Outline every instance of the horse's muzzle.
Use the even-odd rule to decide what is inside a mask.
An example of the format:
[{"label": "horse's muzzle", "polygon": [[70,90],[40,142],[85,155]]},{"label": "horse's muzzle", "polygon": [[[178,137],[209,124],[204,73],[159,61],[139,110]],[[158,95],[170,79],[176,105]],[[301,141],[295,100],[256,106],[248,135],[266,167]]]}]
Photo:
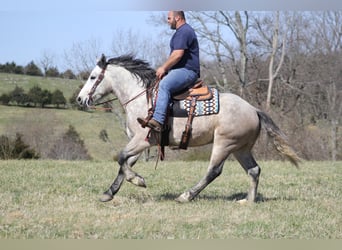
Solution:
[{"label": "horse's muzzle", "polygon": [[84,98],[83,98],[80,96],[79,95],[76,99],[77,103],[81,106],[84,107],[88,107],[92,105],[92,101],[88,96]]}]

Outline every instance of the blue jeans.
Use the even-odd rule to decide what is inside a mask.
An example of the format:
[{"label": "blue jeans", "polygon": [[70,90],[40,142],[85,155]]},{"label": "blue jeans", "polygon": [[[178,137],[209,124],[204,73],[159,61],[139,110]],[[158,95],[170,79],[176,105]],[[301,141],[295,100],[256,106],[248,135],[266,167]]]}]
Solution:
[{"label": "blue jeans", "polygon": [[194,71],[183,68],[175,69],[168,72],[168,74],[163,77],[159,84],[159,89],[153,119],[157,121],[161,124],[164,124],[165,119],[168,106],[170,102],[172,95],[180,91],[189,87],[193,86],[199,76]]}]

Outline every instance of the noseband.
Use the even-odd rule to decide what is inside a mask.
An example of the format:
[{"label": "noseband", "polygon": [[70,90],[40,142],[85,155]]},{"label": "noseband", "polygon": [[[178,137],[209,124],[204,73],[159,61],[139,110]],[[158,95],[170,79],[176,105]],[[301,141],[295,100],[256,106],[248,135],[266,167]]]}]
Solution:
[{"label": "noseband", "polygon": [[107,65],[105,65],[102,69],[100,73],[90,91],[88,94],[89,100],[93,101],[93,98],[92,97],[95,92],[96,88],[97,88],[104,78],[104,76]]}]

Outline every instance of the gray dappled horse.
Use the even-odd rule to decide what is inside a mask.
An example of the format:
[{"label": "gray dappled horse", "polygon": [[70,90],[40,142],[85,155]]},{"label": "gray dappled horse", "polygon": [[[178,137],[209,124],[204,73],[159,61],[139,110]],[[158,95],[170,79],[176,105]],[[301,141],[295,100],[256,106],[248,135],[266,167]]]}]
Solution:
[{"label": "gray dappled horse", "polygon": [[[297,166],[299,158],[288,143],[285,136],[267,114],[254,107],[238,96],[230,93],[220,93],[219,105],[220,109],[219,113],[208,116],[198,116],[193,121],[189,148],[213,143],[211,157],[206,175],[194,186],[179,196],[176,200],[180,202],[187,202],[193,199],[210,183],[221,174],[224,163],[230,153],[234,155],[251,179],[247,197],[240,202],[252,201],[256,200],[259,177],[261,169],[252,155],[251,151],[259,135],[262,126],[272,138],[275,146],[278,151]],[[127,131],[130,141],[120,153],[118,161],[120,166],[118,174],[111,186],[101,197],[101,201],[110,201],[119,190],[124,179],[138,186],[146,187],[144,178],[132,170],[132,166],[136,163],[140,155],[145,149],[158,144],[154,135],[145,140],[150,129],[141,127],[137,121],[137,117],[145,117],[149,106],[146,96],[147,92],[155,82],[155,70],[150,67],[148,63],[130,56],[123,56],[107,60],[103,54],[77,97],[77,102],[83,106],[90,106],[107,94],[112,93],[117,96],[127,115]],[[167,120],[171,126],[171,130],[169,134],[169,144],[175,146],[179,145],[187,118],[171,117]]]}]

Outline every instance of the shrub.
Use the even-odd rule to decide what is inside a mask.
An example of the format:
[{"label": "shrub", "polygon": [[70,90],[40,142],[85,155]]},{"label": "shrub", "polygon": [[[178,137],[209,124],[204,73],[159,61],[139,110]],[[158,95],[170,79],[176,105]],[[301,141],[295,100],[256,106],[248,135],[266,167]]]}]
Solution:
[{"label": "shrub", "polygon": [[34,151],[36,150],[31,149],[29,145],[25,144],[23,140],[22,139],[22,135],[18,133],[17,132],[15,140],[12,140],[4,135],[0,136],[0,159],[5,159],[3,160],[12,159],[37,159],[39,158],[39,154]]},{"label": "shrub", "polygon": [[70,125],[69,128],[63,136],[55,143],[50,152],[48,155],[49,158],[62,160],[87,160],[91,159],[90,155],[88,153],[83,140],[81,139],[79,134],[75,129],[74,127]]}]

